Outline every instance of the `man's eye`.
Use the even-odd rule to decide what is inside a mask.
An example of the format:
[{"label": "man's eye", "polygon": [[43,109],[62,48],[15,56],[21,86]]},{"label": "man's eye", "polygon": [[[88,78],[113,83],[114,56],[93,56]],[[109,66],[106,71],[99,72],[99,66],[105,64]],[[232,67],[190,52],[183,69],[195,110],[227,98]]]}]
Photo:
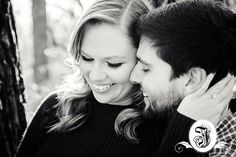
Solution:
[{"label": "man's eye", "polygon": [[147,71],[148,73],[150,69],[146,68],[143,68],[142,71],[146,73]]},{"label": "man's eye", "polygon": [[120,67],[123,63],[117,63],[115,64],[107,62],[108,66],[112,68],[116,68]]},{"label": "man's eye", "polygon": [[93,61],[94,59],[86,57],[82,55],[81,56],[82,60],[89,62]]}]

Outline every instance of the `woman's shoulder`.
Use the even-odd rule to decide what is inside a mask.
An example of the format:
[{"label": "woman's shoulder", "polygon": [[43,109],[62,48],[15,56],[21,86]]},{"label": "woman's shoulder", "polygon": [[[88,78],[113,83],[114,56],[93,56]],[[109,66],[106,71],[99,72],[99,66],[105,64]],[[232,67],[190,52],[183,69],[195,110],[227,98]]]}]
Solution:
[{"label": "woman's shoulder", "polygon": [[[60,99],[60,98],[56,92],[54,92],[45,97],[43,101],[42,101],[37,113],[38,114],[40,115],[41,123],[43,126],[44,127],[49,127],[59,122],[59,114],[62,114],[61,110],[60,110],[63,105],[66,105],[64,104],[60,104],[63,103]],[[74,98],[74,100],[75,102],[71,104],[71,109],[69,110],[73,110],[76,112],[77,109],[78,111],[78,103],[84,104],[82,103],[88,103],[87,99],[89,99],[89,101],[90,103],[93,99],[89,96],[86,97],[78,98]]]},{"label": "woman's shoulder", "polygon": [[40,119],[42,127],[49,126],[56,123],[58,120],[57,111],[58,107],[59,99],[56,93],[52,93],[50,94],[44,98],[42,102],[40,103],[39,108],[36,114]]},{"label": "woman's shoulder", "polygon": [[40,109],[41,107],[45,108],[49,107],[54,104],[57,103],[58,103],[59,99],[57,94],[58,93],[54,92],[49,94],[41,101]]},{"label": "woman's shoulder", "polygon": [[41,102],[39,106],[38,113],[39,111],[42,115],[44,112],[49,112],[55,109],[59,101],[59,99],[56,93],[52,93],[48,95],[41,101]]}]

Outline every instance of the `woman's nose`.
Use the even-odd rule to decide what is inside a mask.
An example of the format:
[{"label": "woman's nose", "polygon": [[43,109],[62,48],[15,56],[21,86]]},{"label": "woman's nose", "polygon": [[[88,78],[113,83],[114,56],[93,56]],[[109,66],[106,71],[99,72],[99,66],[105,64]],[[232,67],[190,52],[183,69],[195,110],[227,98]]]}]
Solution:
[{"label": "woman's nose", "polygon": [[139,64],[137,63],[134,68],[132,72],[131,73],[130,78],[130,82],[134,84],[140,84],[141,82],[142,77],[141,79],[141,73]]},{"label": "woman's nose", "polygon": [[91,81],[96,82],[101,81],[105,79],[106,79],[106,73],[104,71],[102,66],[98,63],[94,63],[94,64],[89,74],[89,77]]}]

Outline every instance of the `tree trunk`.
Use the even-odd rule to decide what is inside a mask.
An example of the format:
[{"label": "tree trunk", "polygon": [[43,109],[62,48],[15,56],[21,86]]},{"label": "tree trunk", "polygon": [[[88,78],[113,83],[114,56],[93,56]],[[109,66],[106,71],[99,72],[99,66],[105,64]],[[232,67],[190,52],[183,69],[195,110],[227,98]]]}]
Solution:
[{"label": "tree trunk", "polygon": [[47,60],[46,55],[45,57],[44,51],[47,47],[47,33],[46,14],[46,4],[45,0],[33,0],[32,3],[33,26],[34,42],[34,79],[36,83],[40,83],[48,79]]},{"label": "tree trunk", "polygon": [[24,109],[23,104],[25,100],[23,93],[24,89],[23,80],[21,76],[21,72],[19,60],[20,60],[19,55],[19,51],[17,42],[17,38],[14,19],[10,0],[0,0],[0,157],[13,157],[14,153],[16,152],[17,146],[19,142],[26,127],[26,122]]}]

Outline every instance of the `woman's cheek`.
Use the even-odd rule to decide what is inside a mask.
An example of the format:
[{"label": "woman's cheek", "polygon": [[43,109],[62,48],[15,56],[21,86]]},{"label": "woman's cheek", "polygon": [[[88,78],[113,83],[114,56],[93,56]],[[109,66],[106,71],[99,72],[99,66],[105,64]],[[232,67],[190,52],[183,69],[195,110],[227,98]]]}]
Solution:
[{"label": "woman's cheek", "polygon": [[89,65],[86,63],[82,61],[80,61],[79,66],[79,68],[83,75],[86,75],[89,71],[90,65]]},{"label": "woman's cheek", "polygon": [[134,68],[131,66],[123,66],[123,67],[114,71],[113,71],[110,73],[110,77],[114,82],[119,83],[124,83],[129,82],[129,78],[132,70]]}]

